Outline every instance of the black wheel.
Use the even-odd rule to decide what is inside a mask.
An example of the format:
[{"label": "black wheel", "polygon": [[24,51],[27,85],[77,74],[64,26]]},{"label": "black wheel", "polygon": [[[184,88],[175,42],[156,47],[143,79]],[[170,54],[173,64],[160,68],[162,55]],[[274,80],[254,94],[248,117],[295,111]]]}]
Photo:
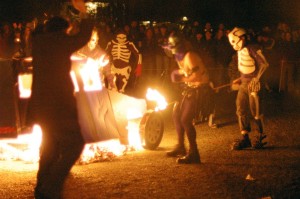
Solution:
[{"label": "black wheel", "polygon": [[141,135],[142,141],[144,148],[152,150],[156,149],[159,145],[162,139],[163,135],[164,127],[164,123],[161,114],[157,112],[150,112],[152,113],[147,113],[143,118],[141,122]]}]

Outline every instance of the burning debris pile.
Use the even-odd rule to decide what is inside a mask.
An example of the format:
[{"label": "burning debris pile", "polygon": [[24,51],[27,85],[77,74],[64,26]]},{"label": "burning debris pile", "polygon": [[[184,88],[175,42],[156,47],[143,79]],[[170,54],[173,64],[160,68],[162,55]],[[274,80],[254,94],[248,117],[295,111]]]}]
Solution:
[{"label": "burning debris pile", "polygon": [[[0,141],[0,161],[23,161],[27,163],[37,163],[39,159],[39,149],[41,141],[41,132],[40,127],[36,126],[31,134],[19,135],[17,139],[6,139]],[[127,145],[122,145],[118,139],[113,140],[109,140],[90,144],[86,144],[82,153],[77,163],[79,165],[84,165],[97,162],[107,161],[111,161],[115,158],[126,154],[126,152],[138,150],[135,147]]]},{"label": "burning debris pile", "polygon": [[39,159],[39,149],[41,142],[41,137],[42,133],[40,127],[37,125],[35,125],[32,130],[31,134],[26,134],[20,135],[15,139],[8,139],[0,140],[0,160],[9,160],[20,161],[24,161],[28,163],[34,163],[38,161]]},{"label": "burning debris pile", "polygon": [[90,144],[86,144],[82,153],[78,161],[77,160],[77,164],[82,165],[99,162],[107,161],[111,161],[115,158],[126,154],[127,152],[132,151],[136,151],[136,149],[127,145],[121,145],[119,140],[110,140],[108,141],[101,142]]},{"label": "burning debris pile", "polygon": [[[23,161],[27,163],[37,163],[39,159],[39,148],[41,143],[42,137],[42,132],[39,126],[35,125],[31,133],[20,135],[15,139],[8,139],[0,140],[0,161]],[[137,147],[129,145],[122,145],[118,139],[113,139],[111,140],[86,144],[80,157],[76,164],[80,165],[84,165],[97,162],[111,161],[115,158],[126,154],[127,152],[141,150],[141,147]]]}]

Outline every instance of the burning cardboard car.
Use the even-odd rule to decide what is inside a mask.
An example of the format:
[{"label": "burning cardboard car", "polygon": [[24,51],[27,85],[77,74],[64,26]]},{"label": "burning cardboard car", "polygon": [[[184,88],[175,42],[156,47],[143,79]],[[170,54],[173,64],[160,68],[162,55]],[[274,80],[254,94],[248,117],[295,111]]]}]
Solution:
[{"label": "burning cardboard car", "polygon": [[[77,101],[79,120],[83,137],[87,143],[95,143],[111,139],[119,139],[121,144],[128,145],[137,145],[138,143],[147,149],[156,149],[159,145],[163,137],[164,125],[163,120],[161,116],[160,111],[166,108],[166,103],[163,97],[155,90],[149,89],[147,95],[147,99],[139,99],[119,93],[115,91],[106,89],[101,83],[97,74],[98,69],[93,67],[93,63],[85,59],[72,58],[73,65],[71,75],[74,83],[75,91],[75,96]],[[32,75],[29,69],[18,74],[18,86],[19,100],[27,100],[30,96],[31,90]],[[27,66],[31,65],[32,58],[20,60]],[[149,109],[147,101],[154,101],[157,106]],[[16,122],[16,130],[20,126],[19,122]]]},{"label": "burning cardboard car", "polygon": [[[167,107],[164,98],[156,91],[148,88],[147,100],[154,101],[158,105],[152,109],[147,108],[147,101],[144,99],[139,99],[111,90],[106,89],[97,78],[100,77],[94,75],[98,68],[97,64],[93,65],[93,62],[75,58],[73,58],[73,65],[71,74],[75,87],[75,94],[77,101],[80,125],[81,125],[83,135],[87,143],[97,142],[110,139],[119,138],[121,143],[126,145],[141,142],[143,147],[149,149],[154,149],[158,147],[162,139],[164,128],[163,120],[159,111]],[[86,70],[87,67],[91,70]]]}]

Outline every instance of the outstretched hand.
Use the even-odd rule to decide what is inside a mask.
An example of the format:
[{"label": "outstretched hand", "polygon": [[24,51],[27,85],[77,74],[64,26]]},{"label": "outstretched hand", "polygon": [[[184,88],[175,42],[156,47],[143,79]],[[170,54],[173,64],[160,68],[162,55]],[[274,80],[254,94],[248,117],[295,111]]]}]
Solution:
[{"label": "outstretched hand", "polygon": [[72,0],[73,7],[77,10],[82,13],[86,13],[86,8],[84,0]]}]

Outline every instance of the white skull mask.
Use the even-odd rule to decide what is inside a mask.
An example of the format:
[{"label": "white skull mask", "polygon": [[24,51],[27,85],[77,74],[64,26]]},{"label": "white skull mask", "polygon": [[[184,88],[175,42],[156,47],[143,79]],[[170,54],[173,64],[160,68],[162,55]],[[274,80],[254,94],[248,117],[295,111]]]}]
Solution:
[{"label": "white skull mask", "polygon": [[116,37],[116,41],[117,39],[118,43],[122,44],[126,42],[127,41],[127,37],[126,34],[122,33],[118,34]]},{"label": "white skull mask", "polygon": [[98,43],[99,38],[97,32],[95,31],[93,31],[90,41],[88,42],[88,46],[90,50],[91,50],[95,49]]},{"label": "white skull mask", "polygon": [[228,35],[228,38],[230,43],[234,49],[234,50],[238,51],[241,50],[244,44],[244,41],[240,38],[247,33],[246,32],[244,29],[235,27]]}]

